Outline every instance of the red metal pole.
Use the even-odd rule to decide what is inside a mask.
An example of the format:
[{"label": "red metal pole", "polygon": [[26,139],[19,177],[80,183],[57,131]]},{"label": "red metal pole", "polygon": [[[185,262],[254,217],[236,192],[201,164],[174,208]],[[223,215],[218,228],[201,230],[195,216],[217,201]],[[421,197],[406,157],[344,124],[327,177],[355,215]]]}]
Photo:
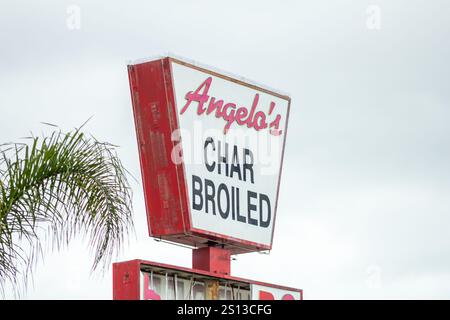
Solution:
[{"label": "red metal pole", "polygon": [[[202,248],[192,250],[192,265],[193,269],[197,269],[214,273],[225,275],[230,275],[231,255],[229,250],[218,247],[210,246]],[[205,300],[218,300],[219,294],[219,280],[210,280],[205,282],[206,286],[205,291]]]},{"label": "red metal pole", "polygon": [[206,247],[197,249],[193,249],[192,254],[192,265],[193,269],[197,269],[210,272],[226,275],[230,275],[231,267],[231,254],[229,250],[218,247],[208,246],[210,247]]}]

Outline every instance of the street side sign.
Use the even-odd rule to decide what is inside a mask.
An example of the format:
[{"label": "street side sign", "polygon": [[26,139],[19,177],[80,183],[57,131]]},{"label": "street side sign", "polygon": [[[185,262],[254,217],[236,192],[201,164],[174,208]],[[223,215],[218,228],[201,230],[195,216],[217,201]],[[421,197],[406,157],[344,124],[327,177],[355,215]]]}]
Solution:
[{"label": "street side sign", "polygon": [[145,196],[149,234],[154,237],[199,248],[216,243],[229,250],[232,254],[271,249],[273,237],[290,105],[290,97],[237,77],[178,58],[166,57],[160,59],[137,62],[128,66],[130,84]]}]

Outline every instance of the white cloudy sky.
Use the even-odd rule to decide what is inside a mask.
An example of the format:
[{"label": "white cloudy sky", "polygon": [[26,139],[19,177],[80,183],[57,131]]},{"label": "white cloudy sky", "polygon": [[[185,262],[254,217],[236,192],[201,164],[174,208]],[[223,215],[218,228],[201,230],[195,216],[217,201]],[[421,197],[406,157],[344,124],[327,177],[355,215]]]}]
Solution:
[{"label": "white cloudy sky", "polygon": [[[232,273],[237,276],[303,288],[305,298],[450,298],[450,127],[450,45],[450,4],[447,0],[421,1],[337,1],[333,0],[299,1],[127,1],[122,4],[96,1],[0,1],[0,142],[15,141],[33,131],[38,134],[42,128],[41,121],[55,123],[65,129],[76,127],[93,115],[86,129],[99,139],[121,145],[119,153],[125,165],[140,181],[133,182],[136,234],[122,252],[120,260],[139,258],[190,267],[190,250],[156,242],[148,238],[137,148],[126,69],[126,61],[171,52],[247,77],[291,94],[292,102],[274,245],[271,255],[253,254],[240,255],[232,264]],[[92,260],[82,240],[76,240],[64,251],[47,254],[36,270],[33,283],[24,298],[91,298],[110,299],[112,295],[111,269],[104,276],[88,274]],[[71,4],[80,7],[80,30],[69,30],[67,9]],[[369,29],[367,24],[369,4],[378,6],[381,14],[380,29]]]}]

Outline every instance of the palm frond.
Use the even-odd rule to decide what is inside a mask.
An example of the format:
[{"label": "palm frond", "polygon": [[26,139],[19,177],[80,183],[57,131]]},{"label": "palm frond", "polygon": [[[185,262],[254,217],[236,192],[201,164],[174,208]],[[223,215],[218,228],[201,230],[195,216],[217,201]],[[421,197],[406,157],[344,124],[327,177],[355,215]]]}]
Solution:
[{"label": "palm frond", "polygon": [[8,282],[15,284],[21,279],[26,279],[42,249],[43,242],[42,231],[47,230],[52,244],[57,247],[65,245],[78,233],[89,235],[91,248],[94,252],[93,270],[101,264],[104,268],[109,264],[113,255],[117,253],[126,237],[133,228],[132,217],[131,190],[127,180],[126,171],[116,154],[114,146],[108,143],[102,143],[91,137],[86,137],[78,128],[68,133],[56,131],[46,138],[32,137],[29,144],[13,143],[0,146],[0,289]]}]

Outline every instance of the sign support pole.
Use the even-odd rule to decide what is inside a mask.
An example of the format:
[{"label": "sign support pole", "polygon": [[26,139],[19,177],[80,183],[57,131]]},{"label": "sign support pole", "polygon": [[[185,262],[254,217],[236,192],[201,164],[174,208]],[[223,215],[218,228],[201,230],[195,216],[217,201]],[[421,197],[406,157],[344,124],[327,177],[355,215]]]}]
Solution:
[{"label": "sign support pole", "polygon": [[[192,265],[193,269],[196,269],[224,275],[230,275],[231,263],[231,254],[230,250],[211,245],[203,248],[193,249],[192,254]],[[206,285],[205,298],[208,300],[218,300],[218,295],[219,281],[214,280],[210,281],[207,281]]]},{"label": "sign support pole", "polygon": [[230,250],[218,247],[213,246],[210,246],[197,249],[193,249],[192,254],[192,265],[193,269],[197,269],[214,273],[225,275],[230,275],[231,265],[231,255]]}]

